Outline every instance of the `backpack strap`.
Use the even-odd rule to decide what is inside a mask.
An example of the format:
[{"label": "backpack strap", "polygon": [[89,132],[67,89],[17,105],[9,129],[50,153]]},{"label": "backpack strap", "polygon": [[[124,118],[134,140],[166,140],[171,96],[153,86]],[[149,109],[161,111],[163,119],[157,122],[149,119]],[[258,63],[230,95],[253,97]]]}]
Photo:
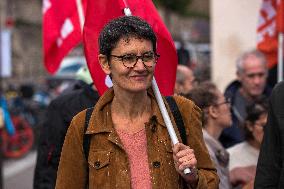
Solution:
[{"label": "backpack strap", "polygon": [[[94,108],[92,107],[93,108],[88,108],[86,111],[85,122],[84,127],[83,144],[84,156],[85,154],[86,162],[88,163],[89,150],[90,146],[90,135],[85,134],[87,130],[89,123],[90,118]],[[87,168],[86,172],[87,170],[86,186],[85,188],[88,189],[89,187],[89,168],[87,164]]]},{"label": "backpack strap", "polygon": [[174,98],[172,97],[174,96],[167,96],[165,97],[172,113],[176,123],[178,130],[180,134],[181,140],[182,138],[182,143],[186,145],[187,145],[187,141],[186,132],[182,116],[180,112],[177,104]]},{"label": "backpack strap", "polygon": [[[187,145],[187,141],[186,132],[182,116],[180,112],[177,104],[173,96],[167,96],[165,97],[172,113],[178,129],[183,144]],[[184,179],[182,179],[181,184],[184,189],[188,188],[186,183]]]},{"label": "backpack strap", "polygon": [[83,142],[83,146],[84,154],[87,161],[88,159],[89,152],[90,142],[90,136],[85,134],[87,130],[89,123],[90,118],[93,111],[93,108],[88,108],[86,111],[85,121],[84,130]]}]

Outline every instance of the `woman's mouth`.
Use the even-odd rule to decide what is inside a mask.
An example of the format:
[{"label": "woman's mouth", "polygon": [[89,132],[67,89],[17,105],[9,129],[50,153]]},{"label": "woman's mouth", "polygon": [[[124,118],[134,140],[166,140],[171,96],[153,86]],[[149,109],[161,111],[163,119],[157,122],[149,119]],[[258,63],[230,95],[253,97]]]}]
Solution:
[{"label": "woman's mouth", "polygon": [[130,76],[133,80],[138,81],[144,81],[147,77],[147,75],[133,75],[135,76]]}]

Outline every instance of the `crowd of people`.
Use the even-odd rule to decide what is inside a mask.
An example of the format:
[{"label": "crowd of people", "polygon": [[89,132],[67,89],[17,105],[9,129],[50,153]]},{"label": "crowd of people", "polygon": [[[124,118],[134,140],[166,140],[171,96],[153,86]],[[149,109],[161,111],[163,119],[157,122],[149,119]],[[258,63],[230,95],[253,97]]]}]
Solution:
[{"label": "crowd of people", "polygon": [[[261,52],[254,50],[242,53],[236,62],[236,80],[230,83],[223,94],[212,81],[198,83],[195,78],[194,71],[184,62],[178,65],[177,70],[175,88],[173,97],[179,109],[185,130],[186,144],[179,143],[172,145],[168,132],[151,88],[151,82],[155,69],[155,65],[159,57],[156,50],[156,36],[149,24],[138,17],[132,16],[123,16],[110,21],[101,32],[99,38],[99,52],[98,59],[104,72],[112,78],[113,87],[108,89],[100,98],[93,84],[80,81],[77,88],[70,90],[53,100],[49,106],[38,148],[38,155],[34,178],[34,188],[55,188],[60,189],[71,188],[131,188],[135,189],[144,188],[210,188],[231,189],[240,188],[244,189],[259,188],[284,188],[283,169],[283,117],[283,83],[278,84],[273,90],[267,83],[268,72],[266,59]],[[190,168],[191,174],[183,174],[185,168]],[[176,131],[176,125],[173,114],[171,118]],[[178,132],[178,137],[184,134]]]},{"label": "crowd of people", "polygon": [[[267,79],[268,75],[267,62],[264,55],[260,51],[254,50],[250,50],[240,55],[236,62],[236,80],[230,83],[226,89],[223,95],[212,82],[208,81],[196,84],[196,81],[193,80],[192,71],[187,71],[187,77],[183,76],[184,81],[181,81],[181,72],[178,70],[190,70],[190,67],[184,68],[184,65],[178,65],[176,85],[176,89],[189,88],[189,91],[181,90],[176,90],[175,93],[182,95],[191,100],[203,110],[202,123],[203,137],[212,160],[217,170],[218,175],[220,179],[219,188],[223,189],[232,188],[241,188],[245,189],[274,187],[279,188],[284,185],[281,180],[281,170],[283,159],[283,155],[281,149],[283,145],[281,138],[281,123],[283,126],[283,119],[281,122],[281,114],[283,108],[280,104],[282,98],[281,87],[283,83],[276,86],[274,90],[280,93],[276,95],[275,91],[271,97],[272,87],[267,85]],[[268,109],[268,101],[270,98],[270,103]],[[266,140],[262,143],[264,135]],[[273,114],[275,109],[276,115]],[[279,99],[276,102],[275,98]],[[267,124],[267,119],[270,120]],[[276,173],[271,175],[272,172]]]}]

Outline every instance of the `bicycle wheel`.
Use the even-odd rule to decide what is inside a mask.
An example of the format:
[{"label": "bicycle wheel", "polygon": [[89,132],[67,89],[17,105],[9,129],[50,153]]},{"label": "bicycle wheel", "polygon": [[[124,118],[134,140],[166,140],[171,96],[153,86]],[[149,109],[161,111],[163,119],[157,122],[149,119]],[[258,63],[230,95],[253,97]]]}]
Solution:
[{"label": "bicycle wheel", "polygon": [[31,127],[28,122],[21,117],[16,115],[12,115],[11,118],[16,130],[15,134],[11,136],[4,130],[3,129],[2,136],[2,147],[4,156],[8,158],[18,158],[24,155],[32,148],[34,140],[34,136],[33,131]]}]

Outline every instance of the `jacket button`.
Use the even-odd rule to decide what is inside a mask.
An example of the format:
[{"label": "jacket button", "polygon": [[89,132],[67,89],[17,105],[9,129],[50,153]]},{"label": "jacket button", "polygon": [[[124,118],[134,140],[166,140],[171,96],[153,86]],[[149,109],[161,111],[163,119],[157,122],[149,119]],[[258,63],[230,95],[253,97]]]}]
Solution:
[{"label": "jacket button", "polygon": [[153,164],[154,168],[159,168],[160,166],[160,162],[158,161],[154,161]]},{"label": "jacket button", "polygon": [[100,161],[96,161],[95,163],[95,167],[97,170],[100,166]]}]

